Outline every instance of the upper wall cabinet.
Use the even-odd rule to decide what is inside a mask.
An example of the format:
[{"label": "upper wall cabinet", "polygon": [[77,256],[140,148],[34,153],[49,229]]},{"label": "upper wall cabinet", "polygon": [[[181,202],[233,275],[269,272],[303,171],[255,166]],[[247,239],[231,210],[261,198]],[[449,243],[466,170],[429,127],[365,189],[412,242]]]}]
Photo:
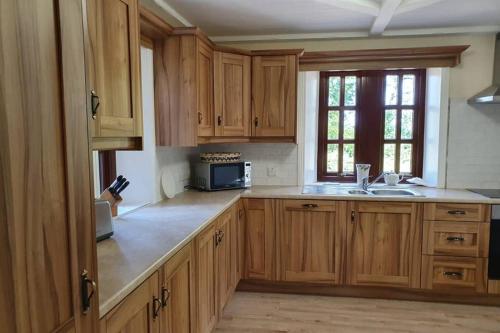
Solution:
[{"label": "upper wall cabinet", "polygon": [[297,82],[298,60],[298,55],[265,55],[261,56],[254,56],[252,66],[252,112],[253,120],[252,135],[259,137],[294,137],[296,125]]},{"label": "upper wall cabinet", "polygon": [[197,135],[205,135],[210,136],[214,135],[213,92],[213,51],[209,44],[196,35],[196,30],[182,29],[169,37],[155,41],[154,46],[156,136],[157,144],[161,146],[197,146]]},{"label": "upper wall cabinet", "polygon": [[215,132],[215,136],[232,136],[249,137],[251,132],[250,125],[251,81],[251,56],[222,52],[215,52],[214,69],[214,95],[215,121],[216,119]]},{"label": "upper wall cabinet", "polygon": [[142,149],[142,140],[143,128],[141,102],[140,51],[138,5],[137,0],[88,0],[87,4],[88,8],[88,34],[87,61],[89,84],[89,93],[91,100],[92,114],[94,119],[93,134],[93,148],[101,150],[108,149]]}]

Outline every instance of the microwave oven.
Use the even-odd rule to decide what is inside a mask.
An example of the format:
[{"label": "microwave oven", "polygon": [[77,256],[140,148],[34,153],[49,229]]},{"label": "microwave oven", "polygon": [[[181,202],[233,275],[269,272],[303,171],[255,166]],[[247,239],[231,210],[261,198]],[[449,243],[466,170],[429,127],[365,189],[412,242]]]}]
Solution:
[{"label": "microwave oven", "polygon": [[206,191],[213,191],[229,189],[247,188],[251,186],[251,162],[239,162],[217,163],[210,163],[200,162],[195,165],[193,170],[194,174],[192,178],[193,180],[192,186],[195,188]]}]

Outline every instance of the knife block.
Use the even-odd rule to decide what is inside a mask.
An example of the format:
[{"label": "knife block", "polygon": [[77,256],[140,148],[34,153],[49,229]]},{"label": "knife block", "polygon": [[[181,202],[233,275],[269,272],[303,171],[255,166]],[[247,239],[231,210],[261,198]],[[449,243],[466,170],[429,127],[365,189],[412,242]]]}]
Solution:
[{"label": "knife block", "polygon": [[108,201],[110,205],[111,211],[113,217],[117,216],[117,210],[119,203],[123,201],[122,197],[118,194],[114,195],[107,189],[103,192],[102,192],[99,198],[100,200],[104,200]]}]

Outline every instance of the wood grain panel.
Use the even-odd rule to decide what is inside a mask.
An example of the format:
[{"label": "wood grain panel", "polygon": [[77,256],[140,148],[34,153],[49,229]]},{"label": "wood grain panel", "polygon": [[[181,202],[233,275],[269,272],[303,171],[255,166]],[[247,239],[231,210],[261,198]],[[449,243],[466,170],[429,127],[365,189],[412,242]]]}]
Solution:
[{"label": "wood grain panel", "polygon": [[474,293],[485,293],[487,290],[487,258],[474,258],[442,256],[430,256],[424,255],[422,258],[422,287],[427,289],[438,290],[448,290],[452,292],[457,289]]},{"label": "wood grain panel", "polygon": [[0,155],[2,160],[0,170],[0,217],[3,221],[0,233],[2,242],[0,283],[2,295],[0,303],[0,318],[3,330],[25,332],[73,331],[94,328],[96,311],[90,311],[88,318],[82,317],[79,281],[80,268],[90,262],[89,268],[94,273],[91,236],[86,232],[92,229],[89,160],[85,92],[81,3],[77,1],[60,2],[56,1],[35,2],[26,0],[16,1],[7,0],[0,2]]},{"label": "wood grain panel", "polygon": [[214,86],[214,55],[212,50],[209,45],[197,39],[197,54],[196,58],[197,64],[197,105],[198,127],[198,136],[214,136],[214,108],[213,104]]},{"label": "wood grain panel", "polygon": [[423,254],[432,255],[447,255],[477,257],[487,257],[489,252],[489,223],[481,223],[469,222],[471,223],[455,222],[425,221],[423,232]]},{"label": "wood grain panel", "polygon": [[274,280],[276,275],[275,266],[276,255],[275,228],[275,202],[270,199],[244,199],[246,222],[246,259],[245,277],[250,278],[270,280]]},{"label": "wood grain panel", "polygon": [[106,333],[160,333],[160,318],[153,319],[153,298],[158,297],[159,293],[158,287],[159,285],[159,274],[156,272],[144,282],[117,306],[106,315]]},{"label": "wood grain panel", "polygon": [[214,57],[214,98],[215,118],[216,122],[215,131],[215,136],[249,136],[251,127],[250,120],[251,116],[250,112],[251,96],[251,57],[243,55],[219,52],[217,50]]},{"label": "wood grain panel", "polygon": [[295,136],[296,124],[297,70],[297,57],[292,55],[287,56],[255,56],[252,60],[252,115],[254,119],[252,130],[252,135],[257,136]]},{"label": "wood grain panel", "polygon": [[238,263],[238,269],[237,273],[236,286],[244,276],[244,272],[246,264],[245,263],[245,246],[246,246],[245,242],[246,234],[245,235],[246,229],[246,217],[244,205],[243,200],[239,200],[235,211],[236,215],[237,227],[237,241]]},{"label": "wood grain panel", "polygon": [[196,268],[197,318],[197,331],[202,333],[211,332],[215,325],[218,317],[218,311],[216,291],[216,256],[215,234],[216,226],[213,224],[197,237],[195,242],[196,252]]},{"label": "wood grain panel", "polygon": [[351,222],[347,224],[348,236],[347,254],[348,258],[347,283],[355,285],[371,285],[394,286],[418,288],[420,284],[421,236],[422,229],[418,204],[412,203],[365,202],[350,202]]},{"label": "wood grain panel", "polygon": [[155,113],[156,143],[160,146],[184,146],[191,147],[197,145],[198,126],[197,103],[197,42],[194,36],[171,36],[171,37],[154,41],[154,57],[153,55],[155,82]]},{"label": "wood grain panel", "polygon": [[235,245],[236,239],[235,240],[236,233],[233,207],[223,213],[217,220],[217,229],[219,233],[223,233],[221,239],[217,246],[217,277],[218,307],[220,312],[224,308],[233,292],[235,287],[236,279],[236,274],[237,254]]},{"label": "wood grain panel", "polygon": [[195,314],[196,309],[193,250],[193,244],[187,245],[172,257],[164,266],[162,270],[161,285],[160,294],[167,296],[167,302],[163,305],[160,317],[160,324],[161,332],[172,333],[189,333],[195,331]]},{"label": "wood grain panel", "polygon": [[299,281],[332,284],[337,284],[341,282],[341,262],[343,242],[345,238],[345,203],[337,203],[332,201],[306,200],[282,200],[280,207],[281,217],[278,230],[280,251],[280,276],[277,278],[286,281]]},{"label": "wood grain panel", "polygon": [[424,205],[424,220],[451,221],[461,221],[465,222],[469,221],[476,222],[483,222],[490,223],[490,213],[491,207],[488,205],[479,204],[445,203],[429,203]]}]

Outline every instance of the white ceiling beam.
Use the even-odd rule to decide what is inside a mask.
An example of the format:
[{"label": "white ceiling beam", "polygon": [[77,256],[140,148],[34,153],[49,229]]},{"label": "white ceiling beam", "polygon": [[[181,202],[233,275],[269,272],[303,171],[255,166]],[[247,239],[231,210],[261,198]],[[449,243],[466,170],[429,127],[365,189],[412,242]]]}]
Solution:
[{"label": "white ceiling beam", "polygon": [[401,4],[403,0],[384,0],[380,9],[380,11],[373,24],[370,31],[371,34],[378,35],[383,33],[394,15],[397,9]]},{"label": "white ceiling beam", "polygon": [[436,3],[444,1],[445,0],[405,0],[398,8],[396,11],[396,15],[399,14],[404,13],[418,9],[432,5]]},{"label": "white ceiling beam", "polygon": [[171,6],[164,0],[153,0],[153,2],[164,10],[184,25],[184,26],[189,27],[193,26],[186,18],[179,13]]},{"label": "white ceiling beam", "polygon": [[315,0],[315,1],[331,5],[332,6],[353,11],[366,14],[373,16],[377,16],[380,10],[380,6],[379,3],[373,0]]}]

